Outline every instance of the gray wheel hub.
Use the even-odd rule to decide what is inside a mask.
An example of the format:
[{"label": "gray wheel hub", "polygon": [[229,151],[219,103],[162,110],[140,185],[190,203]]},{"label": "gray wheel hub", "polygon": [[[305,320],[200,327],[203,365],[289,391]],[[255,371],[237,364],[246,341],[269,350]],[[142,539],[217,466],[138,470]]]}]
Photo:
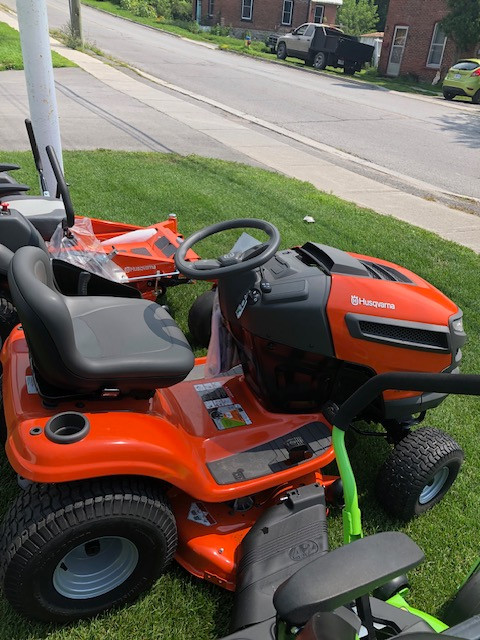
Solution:
[{"label": "gray wheel hub", "polygon": [[81,600],[98,597],[118,587],[128,579],[137,565],[139,556],[137,547],[127,538],[111,536],[93,539],[76,547],[66,554],[58,564],[53,575],[53,586],[59,594],[67,598]]},{"label": "gray wheel hub", "polygon": [[447,480],[449,475],[449,471],[448,467],[443,467],[434,475],[430,483],[425,486],[421,493],[419,497],[419,503],[423,505],[429,502],[437,496],[441,491]]}]

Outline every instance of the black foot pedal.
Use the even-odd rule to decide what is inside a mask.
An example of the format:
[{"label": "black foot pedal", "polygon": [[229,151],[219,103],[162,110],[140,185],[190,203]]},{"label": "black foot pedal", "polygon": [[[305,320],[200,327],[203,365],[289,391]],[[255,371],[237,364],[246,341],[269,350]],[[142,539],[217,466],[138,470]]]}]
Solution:
[{"label": "black foot pedal", "polygon": [[266,620],[275,616],[273,601],[274,592],[284,581],[305,565],[328,551],[328,541],[324,489],[319,484],[312,484],[289,492],[281,503],[265,511],[246,536],[239,548],[236,596],[231,627],[232,632]]}]

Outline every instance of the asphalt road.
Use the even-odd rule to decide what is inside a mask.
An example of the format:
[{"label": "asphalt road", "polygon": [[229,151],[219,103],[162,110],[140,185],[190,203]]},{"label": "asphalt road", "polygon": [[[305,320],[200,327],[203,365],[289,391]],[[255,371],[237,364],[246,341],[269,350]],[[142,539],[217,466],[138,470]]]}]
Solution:
[{"label": "asphalt road", "polygon": [[[125,21],[83,6],[82,13],[85,37],[105,52],[161,79],[271,123],[371,162],[403,175],[458,194],[480,198],[480,108],[469,103],[458,107],[438,99],[416,99],[316,73],[310,73],[205,47]],[[61,28],[68,21],[68,0],[47,0],[51,28]],[[15,0],[1,0],[8,6],[15,9]]]}]

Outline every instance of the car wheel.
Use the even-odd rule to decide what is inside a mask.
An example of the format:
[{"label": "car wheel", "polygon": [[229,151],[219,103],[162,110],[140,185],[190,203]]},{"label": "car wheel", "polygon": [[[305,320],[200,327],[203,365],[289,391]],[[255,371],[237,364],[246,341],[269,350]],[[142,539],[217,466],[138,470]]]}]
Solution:
[{"label": "car wheel", "polygon": [[450,101],[453,100],[454,96],[452,93],[444,89],[443,91],[443,95],[445,99]]},{"label": "car wheel", "polygon": [[473,104],[480,104],[480,89],[473,95],[472,100]]},{"label": "car wheel", "polygon": [[410,433],[397,444],[380,470],[376,482],[377,498],[386,512],[399,519],[406,521],[427,511],[442,499],[453,483],[458,473],[464,457],[463,451],[451,436],[434,428],[424,427]]},{"label": "car wheel", "polygon": [[121,605],[134,599],[151,586],[173,559],[177,542],[177,532],[174,517],[166,501],[156,486],[140,478],[104,478],[55,485],[33,484],[21,493],[7,514],[1,530],[0,564],[0,579],[5,597],[15,609],[25,616],[49,622],[63,623],[93,616],[112,607]]},{"label": "car wheel", "polygon": [[315,56],[313,62],[314,69],[321,70],[325,69],[327,62],[327,58],[325,53],[323,52],[318,52]]},{"label": "car wheel", "polygon": [[353,76],[355,73],[355,66],[353,65],[346,65],[344,68],[344,74]]},{"label": "car wheel", "polygon": [[287,51],[285,43],[282,42],[278,44],[277,49],[277,58],[281,60],[285,60],[287,56]]}]

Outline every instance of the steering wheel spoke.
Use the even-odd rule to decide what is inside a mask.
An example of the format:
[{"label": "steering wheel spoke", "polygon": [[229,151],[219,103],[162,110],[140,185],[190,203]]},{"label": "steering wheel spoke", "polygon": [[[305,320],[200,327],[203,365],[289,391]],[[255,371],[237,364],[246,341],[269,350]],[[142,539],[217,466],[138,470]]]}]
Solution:
[{"label": "steering wheel spoke", "polygon": [[204,260],[199,260],[192,263],[193,268],[200,271],[203,270],[210,270],[213,268],[219,268],[221,265],[219,260],[213,259],[202,259]]}]

